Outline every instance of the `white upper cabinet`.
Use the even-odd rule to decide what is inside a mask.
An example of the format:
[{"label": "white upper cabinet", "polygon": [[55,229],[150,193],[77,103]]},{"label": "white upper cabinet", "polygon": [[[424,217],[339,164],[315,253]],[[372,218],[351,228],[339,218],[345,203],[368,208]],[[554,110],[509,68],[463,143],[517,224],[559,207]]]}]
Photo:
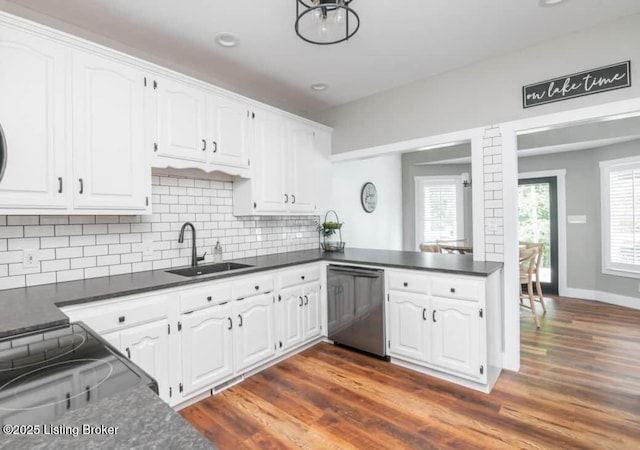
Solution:
[{"label": "white upper cabinet", "polygon": [[[279,212],[283,211],[284,202],[289,200],[286,191],[287,166],[286,155],[286,121],[280,116],[266,111],[260,112],[253,119],[254,139],[254,157],[255,165],[253,173],[253,187],[255,191],[253,211],[257,213]],[[243,201],[251,203],[251,198],[247,198]],[[240,180],[237,184],[242,183]]]},{"label": "white upper cabinet", "polygon": [[156,140],[154,165],[158,167],[197,168],[208,172],[218,170],[234,175],[246,175],[249,164],[249,109],[246,104],[197,86],[175,79],[159,78],[152,81],[156,96],[154,114],[156,118],[155,126]]},{"label": "white upper cabinet", "polygon": [[249,132],[248,128],[249,122],[249,112],[246,105],[238,101],[232,100],[219,95],[211,94],[209,103],[210,121],[209,129],[211,149],[208,153],[210,163],[243,168],[247,168],[249,164]]},{"label": "white upper cabinet", "polygon": [[156,116],[157,120],[157,155],[182,160],[205,162],[209,159],[207,128],[207,92],[178,81],[167,79],[153,80],[156,88],[157,102]]},{"label": "white upper cabinet", "polygon": [[288,189],[290,198],[289,211],[301,213],[313,213],[316,209],[316,197],[314,153],[315,131],[308,125],[293,121],[289,121],[288,126],[289,145],[288,152],[288,159],[289,185]]},{"label": "white upper cabinet", "polygon": [[234,215],[239,216],[260,214],[265,215],[287,214],[292,215],[317,214],[318,193],[322,179],[317,176],[319,159],[322,153],[328,153],[330,149],[319,147],[331,144],[329,139],[316,140],[316,135],[320,129],[324,134],[324,129],[314,127],[305,121],[294,119],[287,115],[264,110],[258,110],[251,113],[251,126],[253,130],[253,159],[254,163],[251,180],[237,180],[234,184]]},{"label": "white upper cabinet", "polygon": [[5,153],[2,157],[6,163],[4,175],[0,181],[0,208],[57,210],[66,208],[66,190],[68,186],[66,167],[65,117],[66,109],[65,62],[65,47],[28,33],[0,25],[0,121],[6,145]]},{"label": "white upper cabinet", "polygon": [[79,51],[73,53],[73,142],[74,180],[70,187],[74,190],[74,207],[79,209],[146,210],[150,172],[145,162],[144,143],[144,76],[140,70],[102,57]]}]

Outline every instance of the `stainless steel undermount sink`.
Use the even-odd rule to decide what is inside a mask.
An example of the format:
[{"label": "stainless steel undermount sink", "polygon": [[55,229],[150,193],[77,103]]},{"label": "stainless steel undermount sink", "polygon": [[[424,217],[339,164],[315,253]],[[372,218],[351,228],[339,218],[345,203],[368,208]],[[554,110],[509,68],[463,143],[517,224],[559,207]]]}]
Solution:
[{"label": "stainless steel undermount sink", "polygon": [[213,264],[199,266],[173,270],[169,270],[166,272],[182,276],[189,277],[197,276],[207,274],[225,272],[245,268],[252,267],[251,265],[235,263],[219,263]]}]

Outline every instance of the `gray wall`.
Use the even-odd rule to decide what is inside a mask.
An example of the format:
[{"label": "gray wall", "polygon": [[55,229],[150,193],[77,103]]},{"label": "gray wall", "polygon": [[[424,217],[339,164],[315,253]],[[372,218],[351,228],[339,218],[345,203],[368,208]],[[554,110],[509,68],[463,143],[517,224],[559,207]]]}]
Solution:
[{"label": "gray wall", "polygon": [[[402,154],[402,211],[403,233],[403,250],[415,250],[415,219],[415,189],[414,176],[429,176],[460,175],[465,172],[471,174],[471,164],[451,164],[415,165],[420,163],[431,162],[463,157],[470,157],[471,149],[469,144],[457,145],[459,146]],[[471,244],[473,237],[472,197],[470,188],[463,189],[464,213],[464,236]]]},{"label": "gray wall", "polygon": [[636,298],[640,297],[638,286],[640,280],[631,278],[601,274],[601,221],[600,176],[599,161],[640,155],[640,140],[629,142],[595,149],[552,154],[518,159],[519,173],[558,169],[566,169],[566,203],[567,215],[586,215],[587,224],[567,224],[567,283],[569,288],[602,291]]},{"label": "gray wall", "polygon": [[393,89],[325,111],[315,117],[319,121],[334,127],[333,153],[338,153],[465,129],[620,100],[640,97],[640,83],[634,82],[632,87],[526,109],[522,108],[521,89],[523,85],[627,60],[632,60],[632,79],[640,79],[640,19],[639,14],[559,39],[474,64],[446,73]]}]

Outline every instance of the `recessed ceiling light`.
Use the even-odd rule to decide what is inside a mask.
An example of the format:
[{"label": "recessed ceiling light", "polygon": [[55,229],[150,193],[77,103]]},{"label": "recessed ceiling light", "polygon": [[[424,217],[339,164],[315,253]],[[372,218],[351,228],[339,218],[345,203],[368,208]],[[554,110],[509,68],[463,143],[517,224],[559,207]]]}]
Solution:
[{"label": "recessed ceiling light", "polygon": [[325,83],[315,83],[310,86],[312,90],[317,91],[323,91],[328,89],[329,87],[329,85]]},{"label": "recessed ceiling light", "polygon": [[544,7],[555,6],[560,4],[566,2],[566,0],[540,0],[539,3],[540,6]]},{"label": "recessed ceiling light", "polygon": [[234,47],[238,45],[238,37],[232,33],[226,32],[221,32],[216,35],[215,39],[218,44],[223,47]]}]

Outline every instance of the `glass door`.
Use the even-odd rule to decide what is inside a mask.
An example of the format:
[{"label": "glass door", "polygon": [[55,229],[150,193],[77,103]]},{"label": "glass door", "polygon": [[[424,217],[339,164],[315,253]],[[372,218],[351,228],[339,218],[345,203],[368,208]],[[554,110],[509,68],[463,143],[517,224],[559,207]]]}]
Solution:
[{"label": "glass door", "polygon": [[558,238],[557,205],[557,177],[546,177],[543,178],[520,179],[518,191],[519,231],[519,241],[544,243],[544,252],[540,268],[540,276],[543,293],[558,295]]}]

